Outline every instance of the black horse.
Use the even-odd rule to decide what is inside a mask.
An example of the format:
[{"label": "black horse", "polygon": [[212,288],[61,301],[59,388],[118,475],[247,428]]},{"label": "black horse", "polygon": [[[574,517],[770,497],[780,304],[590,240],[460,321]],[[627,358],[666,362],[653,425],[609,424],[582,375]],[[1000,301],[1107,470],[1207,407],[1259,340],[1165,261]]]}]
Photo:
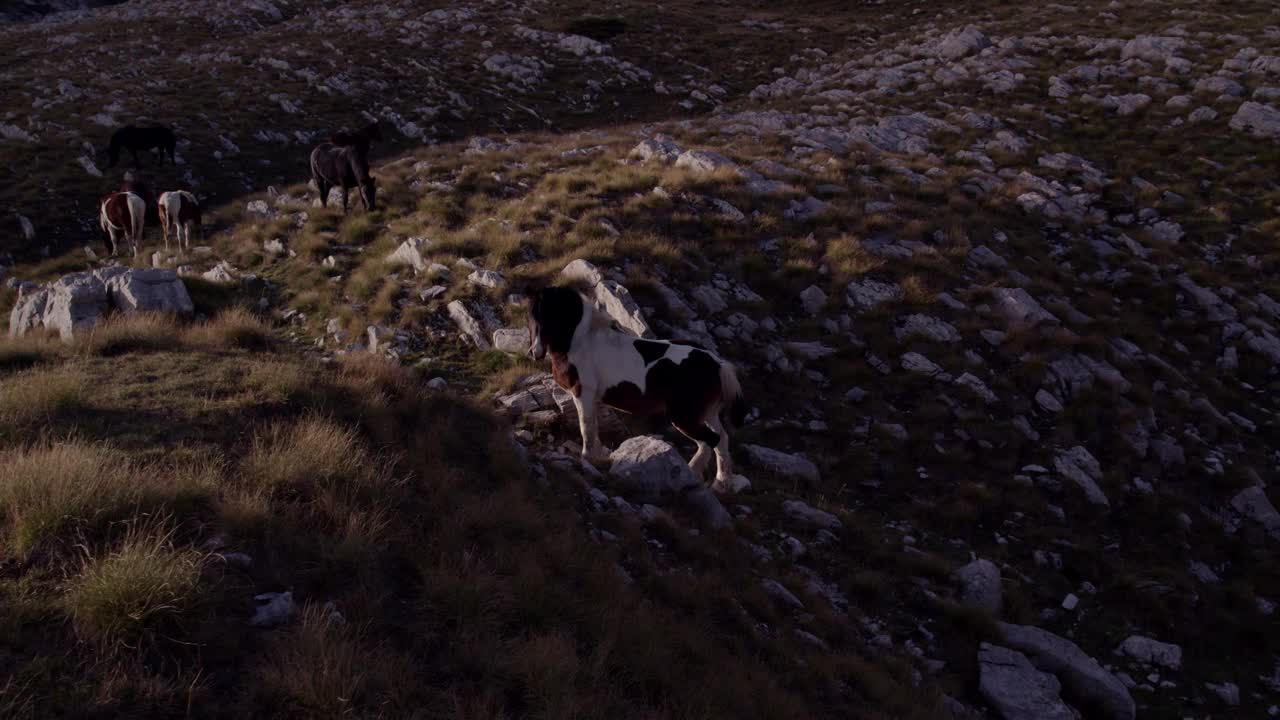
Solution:
[{"label": "black horse", "polygon": [[352,132],[344,131],[336,132],[330,136],[329,143],[340,146],[352,147],[358,150],[361,156],[367,159],[371,143],[375,141],[380,143],[384,140],[380,127],[376,121]]},{"label": "black horse", "polygon": [[312,177],[320,194],[322,207],[326,207],[330,189],[334,187],[341,188],[344,215],[348,208],[348,189],[359,188],[362,201],[367,211],[375,210],[376,181],[369,173],[368,159],[355,146],[341,146],[330,143],[322,143],[313,150],[310,159]]},{"label": "black horse", "polygon": [[131,150],[135,166],[140,167],[138,150],[157,150],[162,164],[167,153],[171,163],[176,164],[175,156],[176,138],[172,130],[163,126],[137,127],[130,125],[117,130],[111,138],[108,150],[111,168],[117,165],[121,147]]}]

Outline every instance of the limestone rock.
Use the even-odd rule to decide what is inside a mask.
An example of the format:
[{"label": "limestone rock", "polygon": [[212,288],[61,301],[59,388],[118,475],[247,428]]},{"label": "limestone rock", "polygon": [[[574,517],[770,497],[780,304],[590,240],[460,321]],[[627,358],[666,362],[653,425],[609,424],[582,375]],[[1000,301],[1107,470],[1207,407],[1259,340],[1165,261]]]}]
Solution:
[{"label": "limestone rock", "polygon": [[999,713],[1004,720],[1075,720],[1076,714],[1060,699],[1061,684],[1054,675],[1037,670],[1026,656],[1016,651],[982,642],[979,651],[979,692]]},{"label": "limestone rock", "polygon": [[1247,132],[1256,137],[1280,140],[1280,110],[1272,106],[1250,101],[1242,103],[1229,123],[1229,127],[1238,131]]},{"label": "limestone rock", "polygon": [[1059,452],[1054,460],[1054,467],[1060,474],[1076,483],[1084,492],[1089,502],[1096,505],[1109,506],[1109,501],[1097,482],[1102,479],[1102,472],[1098,462],[1084,446],[1076,446],[1065,451]]},{"label": "limestone rock", "polygon": [[423,251],[429,249],[433,243],[428,239],[423,237],[412,237],[407,239],[398,246],[396,250],[386,256],[386,263],[395,266],[407,266],[412,268],[417,275],[427,269],[427,264],[422,255]]},{"label": "limestone rock", "polygon": [[121,267],[110,267],[94,271],[70,274],[48,284],[24,291],[15,303],[10,316],[10,336],[20,336],[36,329],[55,330],[63,340],[70,340],[74,334],[94,326],[113,310],[129,314],[141,312],[160,312],[187,314],[193,312],[194,306],[183,282],[172,269],[133,269]]},{"label": "limestone rock", "polygon": [[813,462],[801,455],[785,453],[758,445],[748,444],[743,446],[744,453],[753,464],[763,467],[773,473],[786,477],[795,478],[815,483],[820,480],[819,470]]},{"label": "limestone rock", "polygon": [[498,350],[515,354],[519,354],[527,352],[530,346],[529,332],[527,328],[504,328],[493,331],[493,347]]},{"label": "limestone rock", "polygon": [[984,33],[975,26],[970,25],[953,31],[940,40],[936,46],[935,53],[938,57],[949,60],[954,60],[975,54],[986,48],[991,47],[992,42]]},{"label": "limestone rock", "polygon": [[1123,641],[1119,647],[1118,652],[1136,660],[1150,664],[1159,665],[1172,670],[1180,670],[1182,658],[1182,648],[1175,644],[1165,643],[1146,637],[1138,635],[1131,635]]},{"label": "limestone rock", "polygon": [[463,335],[470,339],[478,349],[488,349],[492,347],[489,339],[491,331],[497,327],[497,320],[492,311],[488,308],[477,303],[460,300],[454,300],[447,305],[447,310],[451,318],[459,328]]},{"label": "limestone rock", "polygon": [[668,504],[678,501],[686,503],[699,513],[703,521],[711,528],[729,527],[732,523],[731,517],[715,496],[691,471],[687,463],[669,443],[655,436],[638,436],[624,441],[610,456],[610,474],[624,495],[634,502],[660,504]]},{"label": "limestone rock", "polygon": [[583,286],[590,297],[623,329],[639,337],[653,337],[653,333],[644,317],[643,312],[626,287],[605,277],[601,271],[586,260],[578,259],[568,264],[561,272],[562,277]]},{"label": "limestone rock", "polygon": [[1025,654],[1036,668],[1054,674],[1062,684],[1066,695],[1076,706],[1093,710],[1100,717],[1109,720],[1134,720],[1136,713],[1135,704],[1123,682],[1086,654],[1072,642],[1040,628],[999,623],[1006,645]]},{"label": "limestone rock", "polygon": [[982,610],[993,615],[999,615],[1002,609],[1002,591],[1000,570],[994,563],[985,559],[977,559],[955,571],[954,576],[961,587],[960,602],[964,606]]},{"label": "limestone rock", "polygon": [[837,516],[813,507],[800,500],[789,500],[783,502],[782,509],[785,514],[794,521],[819,530],[838,531],[843,529],[843,525]]}]

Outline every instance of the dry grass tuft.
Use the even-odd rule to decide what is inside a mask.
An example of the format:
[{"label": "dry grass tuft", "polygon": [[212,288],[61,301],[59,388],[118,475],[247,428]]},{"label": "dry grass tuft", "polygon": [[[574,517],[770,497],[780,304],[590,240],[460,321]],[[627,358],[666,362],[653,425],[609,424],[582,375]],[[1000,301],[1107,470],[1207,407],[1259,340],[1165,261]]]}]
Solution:
[{"label": "dry grass tuft", "polygon": [[210,497],[215,479],[208,468],[182,468],[168,471],[159,467],[142,467],[130,463],[109,448],[77,442],[60,442],[0,454],[0,518],[10,547],[21,556],[27,556],[38,546],[75,529],[85,530],[127,517],[132,510],[141,512],[163,508],[183,509]]},{"label": "dry grass tuft", "polygon": [[115,356],[133,352],[173,350],[181,346],[176,318],[168,314],[154,313],[138,313],[130,315],[117,314],[98,325],[77,342],[88,354],[102,356]]},{"label": "dry grass tuft", "polygon": [[203,349],[224,349],[237,348],[251,350],[267,350],[272,347],[273,339],[270,327],[253,313],[241,307],[233,307],[222,312],[215,318],[187,329],[183,335],[184,342],[188,345]]},{"label": "dry grass tuft", "polygon": [[27,335],[19,338],[0,337],[0,372],[26,369],[38,364],[50,361],[64,355],[64,346],[58,341],[50,337],[37,335]]},{"label": "dry grass tuft", "polygon": [[193,551],[177,549],[173,542],[174,530],[163,521],[153,521],[131,529],[117,549],[104,556],[86,558],[82,572],[72,583],[66,599],[67,608],[77,632],[103,646],[134,647],[147,637],[167,635],[197,605],[200,570],[199,556]]},{"label": "dry grass tuft", "polygon": [[288,633],[280,636],[255,675],[261,686],[260,691],[277,697],[289,705],[304,708],[310,717],[345,717],[362,701],[376,680],[395,678],[399,674],[388,660],[389,654],[370,647],[363,633],[343,622],[324,607],[308,603],[302,609],[296,622]]},{"label": "dry grass tuft", "polygon": [[32,369],[13,374],[0,382],[0,432],[11,431],[32,426],[38,423],[46,423],[58,416],[84,406],[88,380],[84,371],[73,365],[49,369]]}]

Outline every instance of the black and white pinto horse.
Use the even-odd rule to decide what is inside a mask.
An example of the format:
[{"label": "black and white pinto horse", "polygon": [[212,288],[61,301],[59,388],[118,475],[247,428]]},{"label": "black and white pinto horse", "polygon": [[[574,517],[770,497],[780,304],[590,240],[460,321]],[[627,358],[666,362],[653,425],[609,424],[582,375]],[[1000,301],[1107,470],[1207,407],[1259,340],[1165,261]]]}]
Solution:
[{"label": "black and white pinto horse", "polygon": [[708,351],[685,344],[643,339],[613,329],[609,317],[595,310],[593,304],[572,288],[549,287],[532,294],[527,319],[531,341],[530,354],[539,361],[549,353],[556,382],[572,394],[579,415],[583,459],[598,460],[606,454],[598,435],[597,408],[600,403],[634,415],[665,414],[676,429],[697,443],[698,449],[688,464],[696,477],[702,478],[713,453],[717,464],[713,490],[728,490],[733,475],[728,433],[721,419],[722,410],[728,409],[732,425],[742,425],[747,409],[734,366]]},{"label": "black and white pinto horse", "polygon": [[348,191],[352,188],[359,188],[361,199],[367,211],[375,210],[376,180],[370,175],[367,157],[357,147],[336,145],[332,143],[322,143],[314,149],[310,157],[311,173],[320,195],[322,207],[326,207],[330,189],[336,187],[341,189],[342,202],[344,215],[348,208]]},{"label": "black and white pinto horse", "polygon": [[193,226],[201,229],[203,238],[201,210],[198,200],[192,193],[184,190],[163,192],[158,199],[159,219],[163,232],[166,251],[169,247],[169,239],[171,230],[175,234],[179,250],[189,250],[191,230]]},{"label": "black and white pinto horse", "polygon": [[124,148],[131,151],[135,167],[140,165],[138,150],[158,150],[161,165],[167,153],[171,163],[175,164],[176,137],[171,129],[160,125],[145,127],[137,127],[130,125],[119,129],[111,137],[108,149],[110,167],[115,167],[119,159],[120,150]]}]

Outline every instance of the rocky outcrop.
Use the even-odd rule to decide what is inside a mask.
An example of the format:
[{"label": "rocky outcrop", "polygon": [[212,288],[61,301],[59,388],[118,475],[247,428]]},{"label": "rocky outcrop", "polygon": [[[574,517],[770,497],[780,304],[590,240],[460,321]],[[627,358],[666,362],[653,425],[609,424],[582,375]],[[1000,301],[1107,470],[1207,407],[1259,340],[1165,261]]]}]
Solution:
[{"label": "rocky outcrop", "polygon": [[1075,643],[1039,628],[1001,623],[999,627],[1006,645],[1025,654],[1037,669],[1053,673],[1063,685],[1067,697],[1078,707],[1095,711],[1098,717],[1110,720],[1135,720],[1136,706],[1123,682],[1082,651]]},{"label": "rocky outcrop", "polygon": [[11,311],[9,336],[19,336],[41,329],[56,333],[64,340],[70,340],[75,334],[93,327],[112,311],[128,314],[151,312],[186,314],[193,312],[194,306],[185,286],[173,269],[135,269],[112,267],[94,271],[72,274],[31,290],[24,291]]},{"label": "rocky outcrop", "polygon": [[492,309],[478,302],[459,300],[454,300],[447,305],[448,314],[458,327],[462,334],[472,342],[478,349],[489,349],[493,346],[490,341],[491,333],[498,327],[498,320]]},{"label": "rocky outcrop", "polygon": [[1024,654],[1003,647],[982,643],[979,650],[979,692],[1005,720],[1075,720],[1075,715],[1059,696],[1061,685],[1054,675],[1037,670]]},{"label": "rocky outcrop", "polygon": [[560,275],[584,291],[623,329],[639,337],[654,337],[640,308],[626,287],[605,277],[601,271],[586,260],[579,259],[568,264]]}]

